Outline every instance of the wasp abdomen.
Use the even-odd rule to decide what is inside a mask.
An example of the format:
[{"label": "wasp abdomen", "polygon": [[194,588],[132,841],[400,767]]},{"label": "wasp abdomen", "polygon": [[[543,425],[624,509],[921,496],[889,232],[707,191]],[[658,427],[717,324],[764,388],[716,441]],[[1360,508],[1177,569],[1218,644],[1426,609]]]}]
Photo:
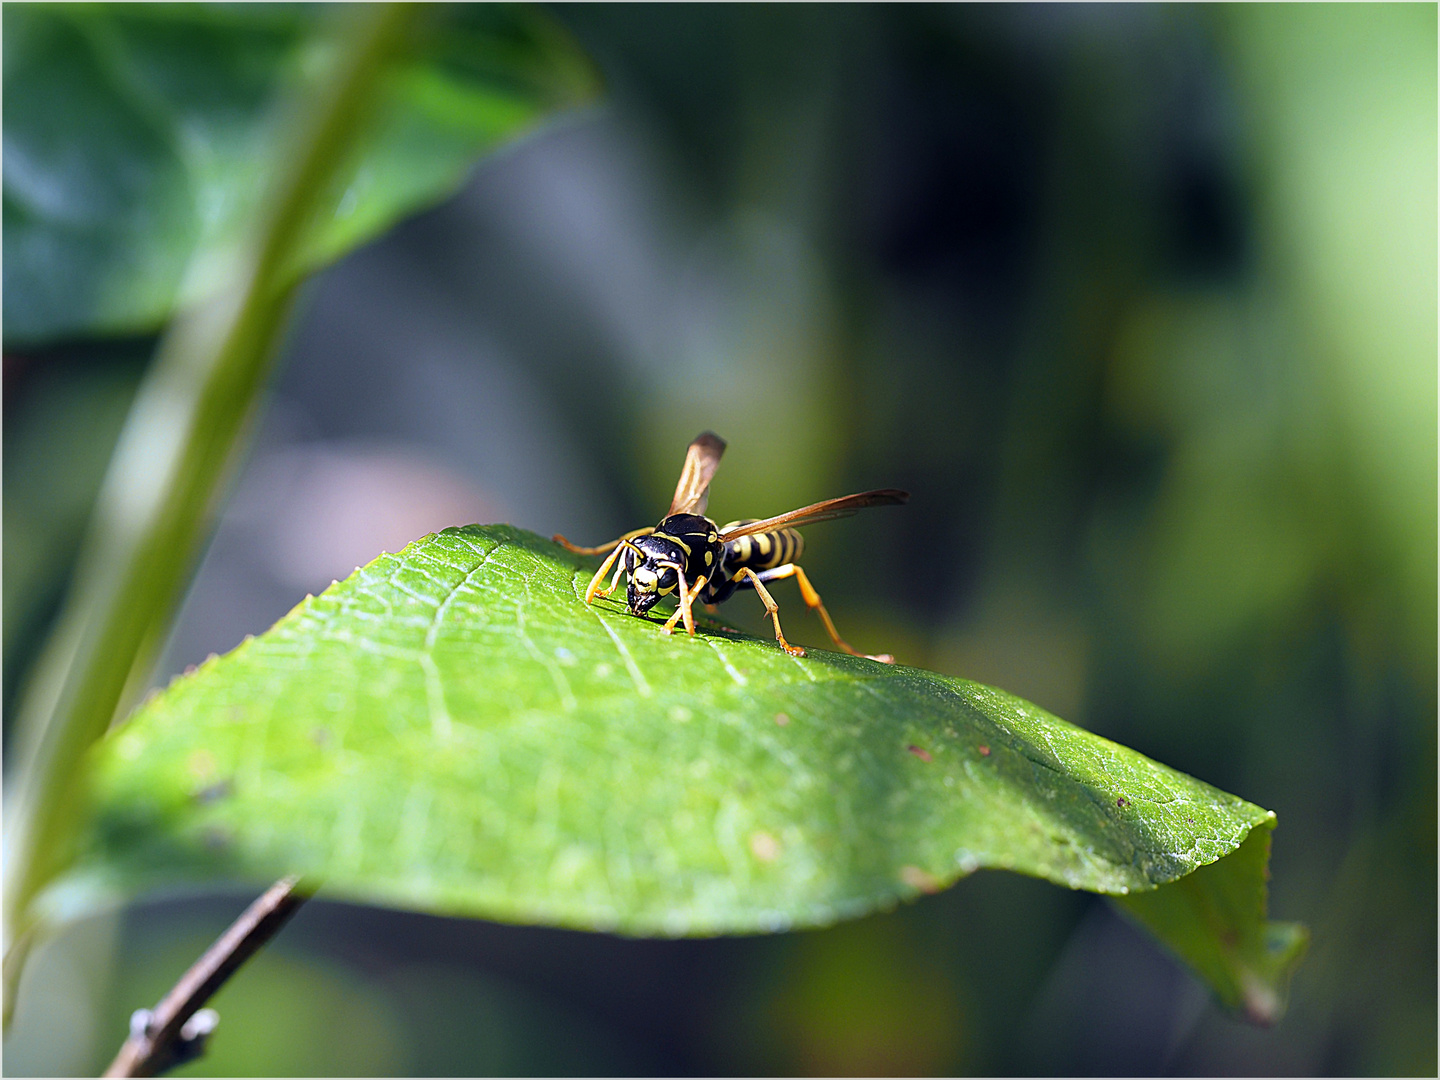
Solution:
[{"label": "wasp abdomen", "polygon": [[[803,552],[804,542],[800,532],[791,528],[782,528],[777,530],[739,537],[725,542],[725,566],[731,571],[744,567],[757,571],[769,569],[797,560]],[[740,521],[728,523],[720,532],[748,523],[757,519],[745,519]]]}]

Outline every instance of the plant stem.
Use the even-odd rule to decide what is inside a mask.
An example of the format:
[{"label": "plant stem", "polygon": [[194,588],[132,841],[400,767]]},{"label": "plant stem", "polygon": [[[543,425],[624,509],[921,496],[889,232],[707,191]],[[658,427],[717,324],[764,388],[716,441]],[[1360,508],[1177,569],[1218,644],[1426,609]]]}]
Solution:
[{"label": "plant stem", "polygon": [[224,481],[233,467],[263,387],[298,284],[294,255],[310,226],[336,196],[337,175],[349,157],[391,53],[405,37],[414,9],[406,4],[360,4],[342,11],[331,71],[296,104],[291,143],[277,148],[274,184],[247,249],[238,253],[219,297],[178,319],[165,337],[133,407],[101,490],[69,596],[19,711],[16,781],[6,807],[4,926],[7,1023],[21,964],[8,954],[38,921],[32,901],[68,858],[78,797],[77,774],[85,753],[124,709],[127,684],[141,686],[193,566]]},{"label": "plant stem", "polygon": [[103,1075],[107,1077],[137,1077],[158,1075],[176,1061],[182,1028],[236,970],[271,938],[310,895],[298,890],[299,877],[290,875],[278,881],[253,902],[182,977],[153,1010],[142,1030],[133,1031]]}]

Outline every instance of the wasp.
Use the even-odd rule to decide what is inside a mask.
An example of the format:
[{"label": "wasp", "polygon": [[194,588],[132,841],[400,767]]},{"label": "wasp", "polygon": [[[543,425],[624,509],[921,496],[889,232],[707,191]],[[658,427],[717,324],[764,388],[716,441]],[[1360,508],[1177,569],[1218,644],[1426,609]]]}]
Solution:
[{"label": "wasp", "polygon": [[[663,597],[674,593],[679,604],[662,628],[668,635],[680,621],[691,636],[695,633],[693,606],[697,599],[710,610],[742,588],[752,588],[763,603],[780,646],[792,656],[804,656],[804,649],[790,644],[782,633],[778,607],[764,583],[794,577],[807,606],[817,611],[836,647],[849,654],[861,655],[840,637],[819,595],[796,561],[805,547],[797,526],[849,516],[866,507],[905,504],[909,493],[892,489],[879,489],[826,500],[766,519],[744,519],[719,526],[706,515],[710,484],[727,444],[712,432],[703,432],[690,443],[669,511],[657,525],[634,530],[597,548],[577,546],[558,534],[553,539],[576,554],[607,556],[586,589],[585,602],[613,594],[623,572],[627,577],[626,601],[630,615],[643,616]],[[613,576],[607,588],[600,586],[613,567]],[[882,655],[869,658],[893,663],[893,657]]]}]

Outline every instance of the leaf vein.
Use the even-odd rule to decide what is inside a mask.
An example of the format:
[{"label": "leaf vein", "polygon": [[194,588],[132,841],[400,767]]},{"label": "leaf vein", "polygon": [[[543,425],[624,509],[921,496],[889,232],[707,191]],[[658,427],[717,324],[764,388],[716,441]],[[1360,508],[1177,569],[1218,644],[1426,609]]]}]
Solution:
[{"label": "leaf vein", "polygon": [[525,608],[532,598],[530,587],[530,576],[523,578],[526,603],[517,604],[515,609],[518,635],[522,644],[534,660],[546,669],[555,685],[562,707],[566,711],[573,711],[578,706],[568,680],[558,664],[553,658],[545,656],[532,640],[526,629]]},{"label": "leaf vein", "polygon": [[599,614],[592,609],[587,607],[613,642],[635,685],[639,694],[644,697],[652,697],[653,691],[650,685],[641,672],[630,653],[618,636]]},{"label": "leaf vein", "polygon": [[741,687],[746,686],[748,681],[744,675],[735,668],[725,654],[712,639],[705,638],[706,643],[716,654],[729,676]]}]

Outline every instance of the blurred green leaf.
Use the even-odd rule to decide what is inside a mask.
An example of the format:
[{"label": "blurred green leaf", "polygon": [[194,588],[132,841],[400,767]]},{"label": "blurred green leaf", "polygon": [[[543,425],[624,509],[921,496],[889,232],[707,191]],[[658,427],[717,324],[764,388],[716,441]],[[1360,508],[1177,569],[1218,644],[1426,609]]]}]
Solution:
[{"label": "blurred green leaf", "polygon": [[1401,647],[1424,683],[1434,682],[1437,515],[1437,8],[1433,5],[1263,5],[1238,5],[1223,12],[1239,84],[1252,103],[1249,134],[1260,228],[1269,245],[1266,261],[1292,309],[1306,391],[1324,393],[1314,419],[1300,421],[1309,432],[1324,428],[1327,457],[1313,452],[1328,486],[1346,485],[1324,522],[1329,530],[1348,532],[1351,546],[1340,571],[1396,612]]},{"label": "blurred green leaf", "polygon": [[[1274,822],[1267,811],[1066,723],[1013,696],[975,683],[823,651],[792,659],[774,644],[707,623],[697,637],[669,636],[610,601],[582,602],[590,568],[552,543],[506,526],[467,526],[428,536],[304,602],[266,634],[178,679],[98,748],[88,851],[80,873],[91,882],[133,889],[186,878],[268,878],[292,869],[320,874],[332,895],[435,912],[648,934],[750,932],[820,924],[890,906],[985,867],[1015,870],[1074,888],[1121,894],[1171,882],[1235,852],[1256,827]],[[1263,910],[1246,910],[1246,933],[1263,930]],[[1192,920],[1185,931],[1203,939],[1213,926]]]},{"label": "blurred green leaf", "polygon": [[62,593],[109,458],[135,392],[145,362],[127,342],[79,365],[37,362],[22,392],[26,407],[15,410],[3,433],[3,516],[6,531],[3,558],[4,685],[6,708],[11,705],[16,683],[37,649],[44,627]]},{"label": "blurred green leaf", "polygon": [[[276,105],[283,91],[306,87],[325,69],[321,25],[329,5],[16,5],[4,8],[4,120],[5,338],[7,343],[154,331],[181,305],[211,296],[222,283],[225,254],[242,241],[268,190],[286,117]],[[477,156],[561,108],[593,97],[596,84],[587,62],[541,10],[530,6],[462,5],[427,9],[412,49],[401,49],[385,80],[374,123],[340,170],[297,246],[289,273],[299,277],[382,232],[402,216],[443,197],[458,185]]]}]

